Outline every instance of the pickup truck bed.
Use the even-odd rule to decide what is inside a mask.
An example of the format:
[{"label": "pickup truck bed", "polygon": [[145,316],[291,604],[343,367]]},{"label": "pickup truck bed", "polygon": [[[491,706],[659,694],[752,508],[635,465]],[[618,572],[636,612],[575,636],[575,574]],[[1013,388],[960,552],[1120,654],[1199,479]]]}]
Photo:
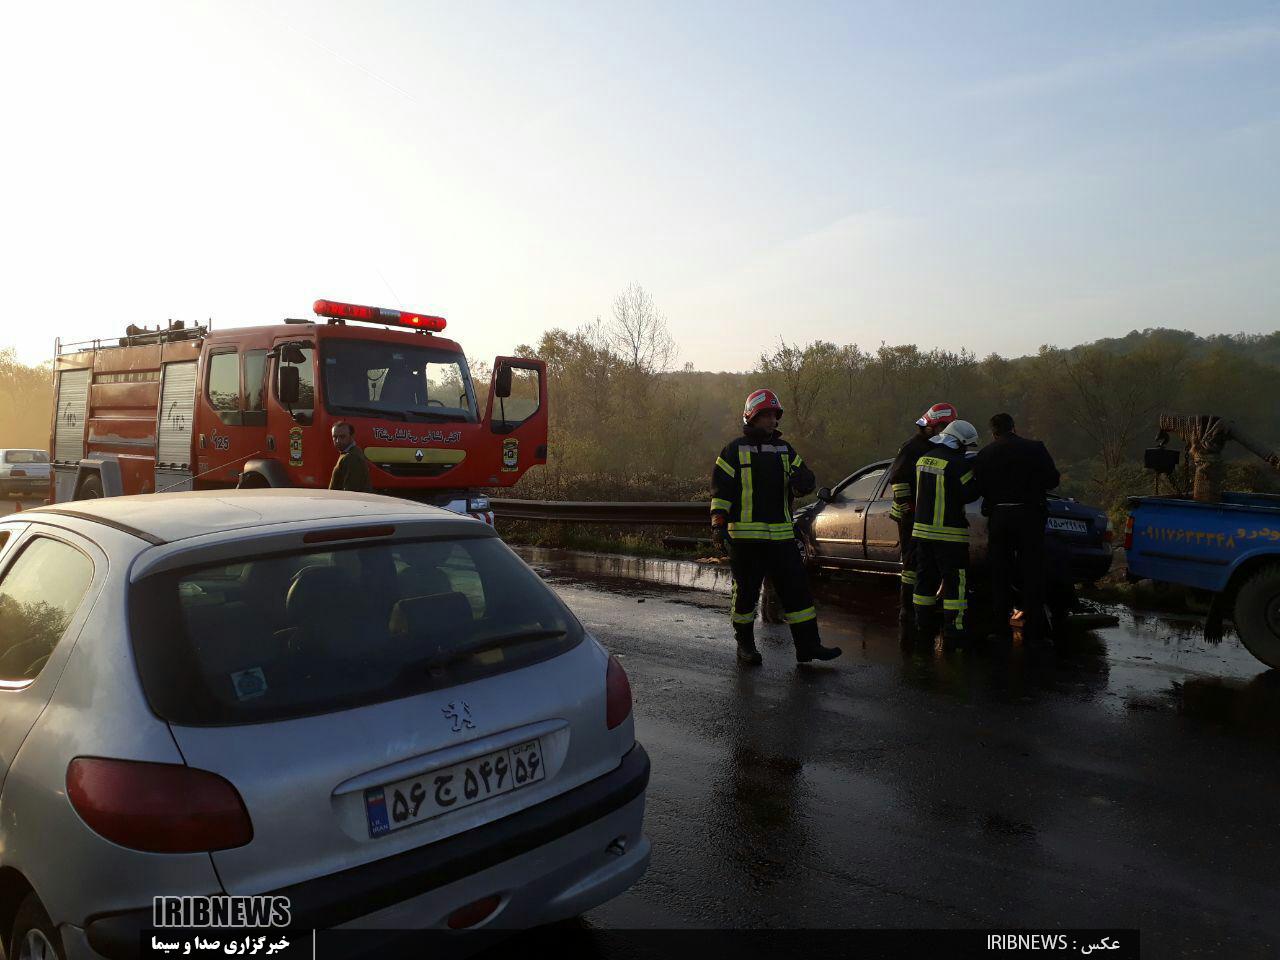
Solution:
[{"label": "pickup truck bed", "polygon": [[1229,615],[1248,650],[1269,666],[1280,667],[1280,496],[1249,493],[1224,493],[1221,502],[1209,503],[1169,497],[1131,497],[1125,542],[1130,577],[1180,584],[1215,594],[1210,623]]}]

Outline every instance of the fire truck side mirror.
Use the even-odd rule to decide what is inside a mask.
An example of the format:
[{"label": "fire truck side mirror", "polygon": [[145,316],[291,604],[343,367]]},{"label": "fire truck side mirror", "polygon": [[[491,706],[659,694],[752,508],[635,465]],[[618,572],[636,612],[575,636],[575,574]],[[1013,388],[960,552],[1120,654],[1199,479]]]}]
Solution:
[{"label": "fire truck side mirror", "polygon": [[495,373],[495,396],[499,398],[508,398],[512,395],[513,373],[511,366],[504,365],[499,367]]},{"label": "fire truck side mirror", "polygon": [[300,373],[297,366],[279,366],[279,377],[278,392],[280,401],[288,407],[299,402],[300,392]]}]

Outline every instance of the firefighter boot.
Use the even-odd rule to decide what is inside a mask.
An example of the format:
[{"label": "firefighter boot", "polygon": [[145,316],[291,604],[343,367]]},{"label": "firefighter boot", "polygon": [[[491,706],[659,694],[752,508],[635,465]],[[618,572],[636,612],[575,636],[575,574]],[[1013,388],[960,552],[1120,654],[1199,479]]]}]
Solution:
[{"label": "firefighter boot", "polygon": [[915,607],[915,627],[917,640],[932,647],[941,626],[941,619],[935,607],[919,606]]},{"label": "firefighter boot", "polygon": [[902,645],[907,646],[913,643],[916,637],[913,595],[914,585],[903,582],[900,589],[899,632],[899,639]]},{"label": "firefighter boot", "polygon": [[737,644],[737,657],[740,662],[749,665],[758,665],[762,663],[762,657],[755,645],[753,624],[735,624],[734,628]]},{"label": "firefighter boot", "polygon": [[965,612],[966,600],[957,601],[945,601],[944,624],[943,628],[944,650],[969,649],[970,645],[970,636]]},{"label": "firefighter boot", "polygon": [[828,661],[840,656],[842,652],[841,648],[823,646],[819,637],[816,620],[809,620],[804,622],[792,625],[793,641],[795,645],[797,663],[807,663],[815,660],[822,661]]}]

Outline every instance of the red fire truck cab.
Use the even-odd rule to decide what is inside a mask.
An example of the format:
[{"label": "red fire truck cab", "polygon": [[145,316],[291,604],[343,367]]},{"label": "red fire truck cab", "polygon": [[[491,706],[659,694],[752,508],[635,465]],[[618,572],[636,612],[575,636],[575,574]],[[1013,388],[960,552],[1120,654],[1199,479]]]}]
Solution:
[{"label": "red fire truck cab", "polygon": [[326,487],[338,455],[330,436],[334,423],[348,421],[366,457],[375,492],[432,503],[493,521],[481,488],[511,486],[532,466],[547,462],[547,407],[545,364],[536,359],[499,357],[482,407],[461,345],[438,335],[446,323],[440,317],[320,300],[314,306],[321,321],[290,319],[280,324],[218,331],[175,324],[153,332],[132,327],[119,341],[58,346],[55,362],[55,403],[51,439],[53,502],[158,491],[243,487]]}]

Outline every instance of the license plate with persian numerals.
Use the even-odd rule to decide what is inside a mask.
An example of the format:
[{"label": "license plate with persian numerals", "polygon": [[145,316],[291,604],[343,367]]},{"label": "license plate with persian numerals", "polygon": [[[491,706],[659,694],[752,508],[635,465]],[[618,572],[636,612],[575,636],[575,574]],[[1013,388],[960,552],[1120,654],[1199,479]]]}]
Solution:
[{"label": "license plate with persian numerals", "polygon": [[536,739],[421,775],[366,790],[364,795],[370,838],[377,838],[386,834],[530,785],[544,779],[545,773],[540,741]]},{"label": "license plate with persian numerals", "polygon": [[1046,520],[1046,530],[1053,530],[1068,531],[1076,533],[1087,534],[1089,529],[1088,525],[1085,521],[1073,519],[1051,517]]}]

